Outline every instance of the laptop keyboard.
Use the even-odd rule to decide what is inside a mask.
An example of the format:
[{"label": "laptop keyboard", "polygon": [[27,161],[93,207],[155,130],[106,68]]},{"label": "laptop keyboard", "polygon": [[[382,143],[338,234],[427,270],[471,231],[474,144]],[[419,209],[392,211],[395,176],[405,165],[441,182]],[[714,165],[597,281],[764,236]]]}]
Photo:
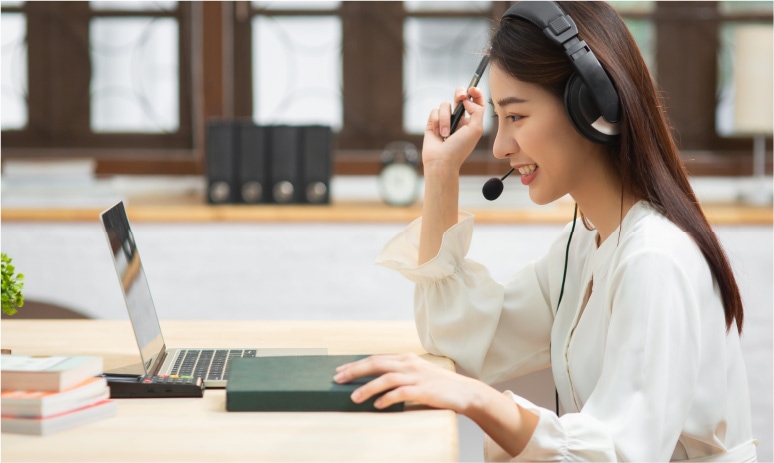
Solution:
[{"label": "laptop keyboard", "polygon": [[226,349],[188,349],[181,351],[172,368],[170,375],[188,376],[201,377],[206,380],[227,380],[229,371],[230,364],[232,359],[238,357],[256,357],[256,350]]}]

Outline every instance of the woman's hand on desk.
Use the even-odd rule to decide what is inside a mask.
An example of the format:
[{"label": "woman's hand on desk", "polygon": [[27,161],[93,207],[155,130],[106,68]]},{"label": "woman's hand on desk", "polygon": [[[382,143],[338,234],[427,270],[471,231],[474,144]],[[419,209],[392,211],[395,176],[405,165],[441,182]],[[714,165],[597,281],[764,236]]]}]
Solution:
[{"label": "woman's hand on desk", "polygon": [[360,403],[379,393],[386,392],[374,402],[377,408],[383,408],[399,402],[411,401],[435,408],[451,410],[471,418],[510,455],[518,455],[530,440],[538,421],[538,416],[518,406],[511,398],[482,382],[439,367],[413,354],[373,356],[338,367],[334,379],[337,383],[345,383],[361,377],[380,375],[353,392],[352,401]]},{"label": "woman's hand on desk", "polygon": [[378,377],[354,391],[351,399],[358,404],[384,391],[389,391],[375,401],[376,408],[384,408],[396,403],[410,401],[436,408],[453,410],[458,413],[465,413],[473,406],[483,393],[482,386],[486,387],[483,383],[445,369],[431,363],[414,354],[388,355],[373,356],[338,367],[334,380],[340,383],[345,383],[361,377],[378,375]]}]

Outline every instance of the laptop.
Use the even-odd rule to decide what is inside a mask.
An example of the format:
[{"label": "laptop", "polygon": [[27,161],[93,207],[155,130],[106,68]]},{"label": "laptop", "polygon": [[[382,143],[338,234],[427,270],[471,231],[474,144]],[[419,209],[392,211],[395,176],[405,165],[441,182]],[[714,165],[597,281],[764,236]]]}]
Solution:
[{"label": "laptop", "polygon": [[[223,388],[227,383],[230,363],[233,358],[241,357],[304,355],[327,355],[327,348],[228,348],[167,348],[163,336],[135,240],[126,213],[122,200],[99,215],[105,232],[109,247],[138,346],[142,363],[142,370],[145,375],[154,376],[202,377],[206,387]],[[117,374],[128,370],[112,372]]]}]

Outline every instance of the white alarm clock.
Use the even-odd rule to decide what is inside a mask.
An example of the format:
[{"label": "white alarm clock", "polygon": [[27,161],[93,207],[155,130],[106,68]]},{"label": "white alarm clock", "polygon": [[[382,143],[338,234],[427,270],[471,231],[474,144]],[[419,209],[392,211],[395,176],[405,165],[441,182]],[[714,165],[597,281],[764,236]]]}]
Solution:
[{"label": "white alarm clock", "polygon": [[382,155],[382,168],[378,176],[379,194],[386,203],[393,206],[408,206],[416,202],[420,192],[421,178],[418,167],[419,155],[416,147],[408,142],[392,142],[387,145]]}]

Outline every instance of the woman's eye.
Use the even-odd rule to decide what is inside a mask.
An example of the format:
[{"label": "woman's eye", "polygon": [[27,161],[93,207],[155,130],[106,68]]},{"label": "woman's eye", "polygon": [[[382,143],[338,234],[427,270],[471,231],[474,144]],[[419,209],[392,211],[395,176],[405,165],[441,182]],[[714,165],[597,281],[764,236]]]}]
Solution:
[{"label": "woman's eye", "polygon": [[[508,115],[504,117],[506,118],[505,119],[511,122],[516,122],[522,119],[523,117],[524,116],[516,115]],[[495,113],[491,116],[495,119],[499,119],[499,116]]]},{"label": "woman's eye", "polygon": [[521,119],[522,119],[523,116],[517,115],[509,115],[505,117],[512,122],[515,122]]}]

